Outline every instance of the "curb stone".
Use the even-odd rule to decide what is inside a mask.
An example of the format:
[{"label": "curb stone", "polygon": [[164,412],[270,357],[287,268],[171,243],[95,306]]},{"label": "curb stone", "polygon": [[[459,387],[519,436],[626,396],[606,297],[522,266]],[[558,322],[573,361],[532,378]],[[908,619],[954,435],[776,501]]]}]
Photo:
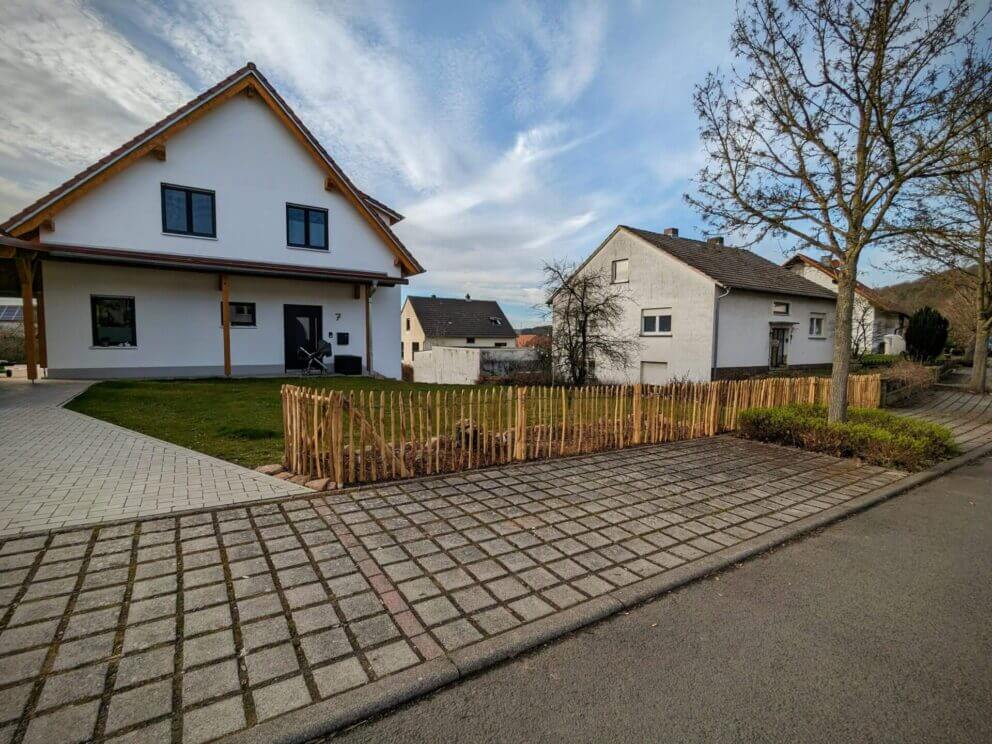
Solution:
[{"label": "curb stone", "polygon": [[661,596],[677,588],[767,551],[772,548],[911,490],[992,453],[991,443],[834,507],[762,534],[748,540],[660,574],[612,591],[563,611],[457,650],[449,654],[327,700],[300,709],[222,738],[222,744],[299,744],[334,732],[462,679],[545,643],[630,608]]}]

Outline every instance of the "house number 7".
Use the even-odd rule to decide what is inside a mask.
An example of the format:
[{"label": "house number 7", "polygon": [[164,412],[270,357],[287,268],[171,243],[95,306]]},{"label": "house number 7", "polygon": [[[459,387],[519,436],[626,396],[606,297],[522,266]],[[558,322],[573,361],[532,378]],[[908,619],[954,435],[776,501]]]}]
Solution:
[{"label": "house number 7", "polygon": [[341,317],[341,313],[335,313],[335,319],[336,321],[340,321]]}]

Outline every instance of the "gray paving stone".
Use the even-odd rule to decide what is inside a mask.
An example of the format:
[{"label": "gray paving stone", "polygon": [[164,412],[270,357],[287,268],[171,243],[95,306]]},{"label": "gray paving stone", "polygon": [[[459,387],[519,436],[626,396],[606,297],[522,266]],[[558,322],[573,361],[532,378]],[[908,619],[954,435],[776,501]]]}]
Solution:
[{"label": "gray paving stone", "polygon": [[27,683],[5,689],[0,697],[0,722],[15,720],[20,716],[23,709],[33,688],[33,683]]},{"label": "gray paving stone", "polygon": [[28,651],[5,657],[0,665],[0,684],[6,684],[35,676],[40,672],[48,649],[42,648],[36,650]]},{"label": "gray paving stone", "polygon": [[461,608],[463,612],[472,613],[480,609],[494,605],[496,602],[490,594],[481,587],[477,586],[454,592],[452,596],[456,604]]},{"label": "gray paving stone", "polygon": [[24,744],[49,744],[56,742],[74,743],[87,741],[92,737],[99,707],[99,701],[95,700],[90,702],[61,708],[47,714],[35,717],[29,724],[23,740]]},{"label": "gray paving stone", "polygon": [[494,635],[510,629],[520,624],[520,621],[512,615],[509,610],[503,607],[497,607],[473,615],[473,619],[485,630],[487,634]]},{"label": "gray paving stone", "polygon": [[197,744],[221,737],[225,734],[244,728],[246,724],[244,709],[240,694],[194,710],[186,711],[183,716],[183,744]]},{"label": "gray paving stone", "polygon": [[322,698],[330,697],[363,684],[368,681],[368,677],[358,660],[354,656],[314,670],[313,677]]},{"label": "gray paving stone", "polygon": [[112,697],[107,720],[107,731],[112,732],[154,718],[170,713],[172,709],[172,680],[164,680],[145,685],[123,692],[118,692]]},{"label": "gray paving stone", "polygon": [[282,641],[288,640],[290,636],[288,623],[284,617],[276,617],[241,625],[241,629],[243,644],[246,650],[250,651]]},{"label": "gray paving stone", "polygon": [[433,629],[434,634],[445,649],[451,651],[481,639],[481,635],[466,619],[460,619]]},{"label": "gray paving stone", "polygon": [[183,632],[186,637],[197,634],[229,627],[233,624],[229,607],[226,604],[184,613]]},{"label": "gray paving stone", "polygon": [[399,632],[389,615],[384,613],[349,625],[349,629],[361,647],[366,648],[382,643],[398,636]]},{"label": "gray paving stone", "polygon": [[403,583],[398,586],[399,591],[404,595],[408,601],[413,601],[439,595],[441,591],[430,579],[425,577]]},{"label": "gray paving stone", "polygon": [[175,640],[175,619],[170,617],[138,625],[128,626],[125,632],[123,648],[125,653],[138,650],[166,642],[171,642]]},{"label": "gray paving stone", "polygon": [[233,634],[230,630],[223,630],[184,641],[183,649],[183,663],[185,668],[230,656],[235,655],[235,646]]},{"label": "gray paving stone", "polygon": [[259,720],[264,720],[301,707],[310,704],[311,700],[306,684],[302,676],[298,676],[263,687],[253,689],[253,696],[256,712]]},{"label": "gray paving stone", "polygon": [[301,645],[308,661],[311,666],[352,653],[353,649],[343,628],[334,628],[301,639]]},{"label": "gray paving stone", "polygon": [[404,640],[400,640],[367,652],[366,656],[376,677],[382,677],[418,663],[419,659],[408,643]]},{"label": "gray paving stone", "polygon": [[374,593],[370,592],[369,593],[348,597],[339,601],[338,606],[345,619],[350,621],[362,618],[383,611],[382,603]]},{"label": "gray paving stone", "polygon": [[305,634],[314,631],[336,626],[340,624],[340,620],[332,604],[328,602],[301,610],[294,611],[292,615],[298,634]]},{"label": "gray paving stone", "polygon": [[438,597],[413,604],[413,608],[423,623],[428,626],[437,625],[459,616],[459,612],[451,602],[445,597]]},{"label": "gray paving stone", "polygon": [[48,645],[53,639],[59,623],[58,618],[30,625],[9,628],[0,633],[0,655],[20,650],[25,650],[31,647],[41,645]]},{"label": "gray paving stone", "polygon": [[240,683],[237,664],[234,659],[230,659],[186,672],[183,676],[183,705],[187,707],[215,697],[240,690]]},{"label": "gray paving stone", "polygon": [[528,592],[527,587],[511,575],[488,583],[485,588],[498,599],[504,602],[523,595]]},{"label": "gray paving stone", "polygon": [[281,645],[248,654],[245,658],[250,683],[254,686],[276,677],[293,672],[299,671],[296,655],[291,644],[285,643]]},{"label": "gray paving stone", "polygon": [[554,608],[535,595],[529,595],[509,603],[507,606],[527,622],[552,613]]},{"label": "gray paving stone", "polygon": [[119,661],[115,685],[117,689],[130,686],[161,676],[173,673],[175,665],[175,647],[170,645],[124,656]]}]

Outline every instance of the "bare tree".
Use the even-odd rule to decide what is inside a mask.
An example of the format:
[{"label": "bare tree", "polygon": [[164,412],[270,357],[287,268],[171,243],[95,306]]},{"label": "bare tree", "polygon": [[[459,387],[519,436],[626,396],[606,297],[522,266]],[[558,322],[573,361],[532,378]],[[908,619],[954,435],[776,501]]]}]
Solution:
[{"label": "bare tree", "polygon": [[834,422],[846,416],[854,298],[859,258],[866,247],[905,235],[896,218],[916,183],[974,167],[962,154],[962,139],[989,104],[988,60],[974,52],[980,22],[968,22],[971,9],[967,0],[948,0],[939,12],[910,0],[742,0],[730,42],[738,63],[729,74],[711,73],[695,91],[694,100],[708,162],[696,180],[698,194],[685,197],[718,229],[739,233],[749,245],[769,235],[794,238],[798,246],[822,250],[836,259],[838,291],[829,418]]},{"label": "bare tree", "polygon": [[596,380],[594,367],[598,365],[616,368],[626,368],[631,364],[637,345],[637,337],[623,329],[622,323],[626,298],[620,286],[612,284],[610,276],[604,271],[583,270],[576,273],[576,266],[562,260],[544,264],[546,302],[551,311],[553,325],[551,358],[556,376],[576,385],[587,384]]},{"label": "bare tree", "polygon": [[854,300],[851,351],[853,358],[860,359],[864,354],[873,352],[874,330],[874,311],[872,305],[857,295]]},{"label": "bare tree", "polygon": [[987,388],[987,365],[989,336],[992,331],[992,197],[992,121],[986,116],[980,120],[972,130],[965,144],[977,163],[975,170],[965,173],[951,173],[930,183],[916,210],[916,230],[900,248],[900,253],[909,259],[922,273],[938,277],[946,290],[965,297],[970,310],[969,336],[973,343],[973,362],[970,386],[973,391],[983,393]]}]

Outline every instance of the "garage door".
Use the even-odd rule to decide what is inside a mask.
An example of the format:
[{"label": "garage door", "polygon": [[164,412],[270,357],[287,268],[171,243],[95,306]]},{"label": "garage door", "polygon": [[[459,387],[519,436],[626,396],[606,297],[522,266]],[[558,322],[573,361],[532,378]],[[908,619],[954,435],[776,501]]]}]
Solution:
[{"label": "garage door", "polygon": [[668,366],[667,362],[647,362],[641,361],[640,380],[642,384],[661,385],[669,383]]}]

